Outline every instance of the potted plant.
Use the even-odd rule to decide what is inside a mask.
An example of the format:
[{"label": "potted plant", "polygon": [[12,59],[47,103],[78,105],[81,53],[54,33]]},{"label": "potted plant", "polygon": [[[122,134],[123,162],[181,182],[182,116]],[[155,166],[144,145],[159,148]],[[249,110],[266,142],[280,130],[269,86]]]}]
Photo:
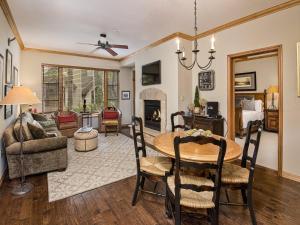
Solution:
[{"label": "potted plant", "polygon": [[194,113],[200,113],[200,99],[198,86],[197,85],[195,90],[194,105]]}]

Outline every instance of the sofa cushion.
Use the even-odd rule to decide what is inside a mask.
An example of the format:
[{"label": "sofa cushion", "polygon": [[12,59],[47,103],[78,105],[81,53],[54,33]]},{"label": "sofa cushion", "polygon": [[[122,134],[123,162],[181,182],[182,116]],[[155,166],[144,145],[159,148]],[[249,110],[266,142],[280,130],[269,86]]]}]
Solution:
[{"label": "sofa cushion", "polygon": [[[32,140],[33,138],[29,129],[26,122],[31,121],[25,117],[24,116],[24,120],[22,120],[22,124],[23,130],[22,128],[23,140],[25,141]],[[14,128],[14,133],[17,140],[19,141],[21,140],[20,135],[20,119],[18,118],[15,122],[14,126],[13,130]]]},{"label": "sofa cushion", "polygon": [[[55,137],[40,139],[31,140],[23,142],[23,153],[26,154],[31,154],[40,152],[51,151],[64,148],[67,148],[67,137],[61,136],[59,137]],[[21,154],[20,153],[20,142],[16,142],[7,147],[6,148],[6,154],[11,155]]]},{"label": "sofa cushion", "polygon": [[39,121],[47,121],[48,119],[45,115],[37,113],[32,113],[32,116],[34,120]]},{"label": "sofa cushion", "polygon": [[61,123],[65,123],[74,122],[76,121],[76,117],[75,114],[71,114],[67,115],[58,115],[57,118],[58,122]]},{"label": "sofa cushion", "polygon": [[53,127],[56,128],[57,126],[54,120],[50,119],[46,121],[39,121],[39,122],[44,129],[53,128]]},{"label": "sofa cushion", "polygon": [[14,124],[11,124],[10,126],[6,128],[3,134],[3,136],[4,146],[7,147],[16,142],[17,142],[17,139],[15,138],[14,129]]},{"label": "sofa cushion", "polygon": [[44,129],[38,122],[34,121],[33,123],[27,123],[27,125],[34,139],[38,139],[47,138],[48,136],[45,130]]},{"label": "sofa cushion", "polygon": [[104,111],[103,114],[103,119],[118,119],[119,113],[116,111]]}]

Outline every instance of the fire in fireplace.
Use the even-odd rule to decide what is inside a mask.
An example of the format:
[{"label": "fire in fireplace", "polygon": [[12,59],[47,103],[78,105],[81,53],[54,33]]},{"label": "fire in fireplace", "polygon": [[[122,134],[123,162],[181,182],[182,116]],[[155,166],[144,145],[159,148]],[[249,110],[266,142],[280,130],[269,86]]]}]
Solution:
[{"label": "fire in fireplace", "polygon": [[161,130],[161,108],[160,101],[156,100],[145,100],[144,103],[144,115],[145,127],[159,131]]}]

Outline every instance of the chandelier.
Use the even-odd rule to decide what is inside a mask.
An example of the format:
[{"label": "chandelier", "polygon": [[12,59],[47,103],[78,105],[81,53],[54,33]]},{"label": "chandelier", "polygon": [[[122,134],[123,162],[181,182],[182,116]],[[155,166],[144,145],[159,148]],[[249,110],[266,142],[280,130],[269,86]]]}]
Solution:
[{"label": "chandelier", "polygon": [[214,60],[215,59],[214,54],[216,52],[214,43],[215,41],[214,35],[212,36],[211,41],[211,49],[208,51],[209,55],[209,60],[207,64],[203,66],[202,66],[198,63],[197,56],[200,50],[198,49],[197,32],[198,31],[197,24],[197,0],[195,0],[194,3],[194,27],[195,37],[194,44],[194,48],[192,51],[194,54],[194,58],[193,62],[189,65],[186,65],[185,62],[187,59],[185,56],[185,52],[180,50],[180,41],[181,40],[177,39],[177,49],[176,54],[178,55],[178,59],[181,65],[188,70],[191,70],[196,65],[202,70],[207,70],[211,67],[213,59]]}]

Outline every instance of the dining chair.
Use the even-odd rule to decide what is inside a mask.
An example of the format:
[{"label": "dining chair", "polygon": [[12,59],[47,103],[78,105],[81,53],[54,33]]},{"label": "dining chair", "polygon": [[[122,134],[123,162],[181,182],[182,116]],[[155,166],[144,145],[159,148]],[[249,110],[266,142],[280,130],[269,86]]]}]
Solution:
[{"label": "dining chair", "polygon": [[[257,225],[255,214],[253,207],[252,191],[253,187],[254,174],[257,156],[260,144],[261,134],[263,127],[262,122],[257,120],[258,121],[249,121],[247,127],[247,133],[242,155],[241,166],[230,163],[224,163],[223,169],[222,180],[222,186],[225,190],[227,202],[221,202],[221,204],[236,206],[247,206],[250,212],[251,220],[253,225]],[[242,195],[243,204],[230,202],[228,191],[228,189],[235,190],[240,190]],[[255,139],[251,139],[251,130],[253,126],[259,127]],[[252,156],[249,156],[249,148],[252,144],[254,148]],[[247,162],[249,162],[249,170],[247,167]]]},{"label": "dining chair", "polygon": [[[189,212],[191,210],[196,212],[201,209],[206,209],[209,221],[214,225],[218,225],[219,217],[219,203],[221,183],[221,179],[222,167],[226,150],[227,142],[223,139],[218,140],[212,137],[194,136],[182,137],[184,138],[175,137],[174,141],[175,159],[175,175],[167,175],[166,180],[166,213],[169,218],[175,218],[175,225],[181,225],[181,215],[184,211],[184,209],[189,208]],[[191,142],[199,144],[214,144],[219,151],[215,163],[204,163],[198,164],[198,163],[182,161],[180,155],[180,149],[184,143],[191,143]],[[209,169],[214,170],[215,174],[214,178],[209,178],[182,174],[181,169],[183,167],[195,168],[198,170],[204,170]]]},{"label": "dining chair", "polygon": [[179,124],[175,125],[174,119],[176,118],[174,117],[182,117],[183,120],[183,118],[184,112],[182,111],[177,111],[179,112],[172,113],[171,116],[171,120],[172,132],[176,131],[174,130],[178,128],[185,130],[186,130],[190,129],[184,124],[184,125]]},{"label": "dining chair", "polygon": [[[162,181],[163,181],[166,175],[170,173],[172,166],[171,160],[169,158],[161,156],[147,156],[146,147],[143,130],[143,123],[142,118],[133,116],[132,121],[132,126],[133,136],[135,151],[137,170],[136,181],[136,185],[132,200],[133,207],[136,203],[138,194],[140,190],[144,192],[158,195],[163,196],[165,195],[155,192],[157,184],[155,186],[153,192],[144,190],[145,178],[157,178]],[[137,127],[139,130],[138,132]],[[141,157],[140,155],[141,152]]]}]

